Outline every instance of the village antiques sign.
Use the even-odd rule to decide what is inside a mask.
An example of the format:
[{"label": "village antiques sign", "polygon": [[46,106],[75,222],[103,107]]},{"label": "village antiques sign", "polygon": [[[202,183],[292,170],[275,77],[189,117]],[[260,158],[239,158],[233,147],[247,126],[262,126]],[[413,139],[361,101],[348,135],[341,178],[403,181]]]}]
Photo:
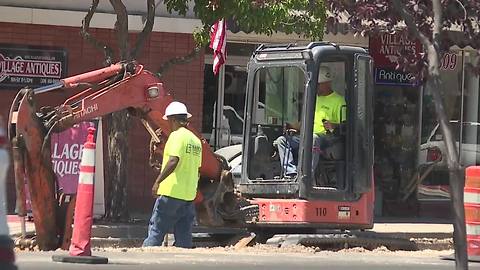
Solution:
[{"label": "village antiques sign", "polygon": [[416,75],[413,72],[396,70],[398,64],[401,57],[406,54],[414,54],[418,60],[422,49],[421,43],[417,40],[411,40],[406,34],[389,34],[383,33],[369,38],[369,52],[372,56],[374,60],[375,70],[375,83],[381,85],[413,86],[417,86],[419,82]]},{"label": "village antiques sign", "polygon": [[31,46],[11,45],[0,44],[0,88],[19,89],[26,86],[33,87],[37,87],[52,84],[59,81],[62,78],[66,77],[67,73],[67,53],[65,49],[59,48]]}]

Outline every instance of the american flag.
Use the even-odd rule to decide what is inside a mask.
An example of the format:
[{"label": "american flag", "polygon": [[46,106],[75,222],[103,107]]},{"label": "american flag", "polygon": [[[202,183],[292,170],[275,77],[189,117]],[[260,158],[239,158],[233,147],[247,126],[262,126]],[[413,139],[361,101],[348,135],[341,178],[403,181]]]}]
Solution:
[{"label": "american flag", "polygon": [[210,48],[212,48],[214,53],[213,70],[214,74],[217,74],[221,66],[225,63],[226,57],[226,24],[224,19],[223,19],[216,22],[212,27],[210,36],[211,40],[210,44]]}]

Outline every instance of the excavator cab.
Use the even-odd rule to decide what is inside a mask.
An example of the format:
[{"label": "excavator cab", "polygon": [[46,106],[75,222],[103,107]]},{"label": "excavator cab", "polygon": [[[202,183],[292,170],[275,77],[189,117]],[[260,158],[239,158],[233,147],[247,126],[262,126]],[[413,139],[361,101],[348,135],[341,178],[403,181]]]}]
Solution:
[{"label": "excavator cab", "polygon": [[[248,222],[257,226],[273,226],[298,225],[315,228],[331,227],[348,229],[357,228],[371,228],[373,223],[373,88],[372,59],[364,48],[337,45],[331,43],[315,42],[304,46],[288,45],[262,45],[254,52],[248,65],[248,74],[243,146],[242,151],[241,169],[233,173],[235,182],[243,197],[248,198],[252,204],[258,206],[258,211]],[[332,91],[345,102],[337,104],[337,115],[340,115],[335,124],[335,129],[326,131],[322,140],[322,147],[318,147],[317,138],[314,134],[314,122],[326,119],[314,119],[324,104],[317,102],[319,74],[321,67],[328,67]],[[283,150],[278,147],[283,143]]]}]

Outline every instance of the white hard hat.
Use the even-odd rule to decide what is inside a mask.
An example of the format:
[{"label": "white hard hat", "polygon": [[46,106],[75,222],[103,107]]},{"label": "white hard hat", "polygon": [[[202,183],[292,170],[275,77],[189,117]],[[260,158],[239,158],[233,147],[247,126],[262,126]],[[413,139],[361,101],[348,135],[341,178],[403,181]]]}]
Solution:
[{"label": "white hard hat", "polygon": [[186,115],[188,119],[189,118],[192,116],[187,110],[186,105],[180,102],[175,101],[173,102],[172,102],[166,107],[164,116],[162,117],[164,120],[168,120],[168,116],[177,115]]},{"label": "white hard hat", "polygon": [[330,68],[329,68],[325,66],[320,66],[319,71],[318,79],[318,83],[321,83],[328,82],[332,81],[332,77],[331,75]]}]

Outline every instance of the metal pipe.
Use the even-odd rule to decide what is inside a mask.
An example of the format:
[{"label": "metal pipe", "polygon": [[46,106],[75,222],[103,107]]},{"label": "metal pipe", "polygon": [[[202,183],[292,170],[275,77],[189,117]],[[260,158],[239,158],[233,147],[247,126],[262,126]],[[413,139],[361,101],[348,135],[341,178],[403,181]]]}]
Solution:
[{"label": "metal pipe", "polygon": [[20,218],[21,224],[21,234],[22,238],[26,238],[26,226],[25,222],[26,210],[25,180],[25,171],[23,155],[22,149],[21,145],[23,144],[21,138],[17,136],[12,139],[12,151],[14,163],[15,182],[16,194],[17,197],[16,202],[16,208],[17,214]]},{"label": "metal pipe", "polygon": [[124,64],[120,63],[104,68],[85,73],[70,77],[61,80],[65,88],[72,88],[78,86],[79,83],[90,83],[103,80],[119,73],[120,72],[124,71]]},{"label": "metal pipe", "polygon": [[26,225],[25,216],[20,216],[21,230],[21,236],[24,240],[26,237]]},{"label": "metal pipe", "polygon": [[161,141],[160,139],[151,126],[148,121],[143,118],[140,118],[141,121],[144,126],[155,142],[160,143]]},{"label": "metal pipe", "polygon": [[218,75],[218,91],[216,107],[215,126],[215,138],[214,149],[216,150],[221,147],[221,141],[223,125],[223,114],[225,83],[224,85],[225,79],[225,64],[220,67],[220,69]]},{"label": "metal pipe", "polygon": [[17,212],[19,216],[26,216],[25,189],[25,170],[23,157],[21,149],[19,145],[18,137],[14,137],[12,140],[12,150],[14,165],[15,181],[16,193],[17,197],[16,204]]},{"label": "metal pipe", "polygon": [[461,54],[462,60],[462,68],[461,93],[461,98],[460,119],[460,128],[458,152],[459,156],[459,163],[462,164],[462,154],[463,134],[463,130],[464,114],[464,110],[465,84],[465,52],[463,49]]},{"label": "metal pipe", "polygon": [[418,104],[417,113],[418,121],[416,126],[417,128],[417,134],[416,152],[417,152],[415,164],[417,164],[416,168],[417,167],[419,166],[420,154],[420,146],[422,143],[422,137],[423,117],[423,106],[425,90],[423,85],[420,85],[419,88]]},{"label": "metal pipe", "polygon": [[56,90],[61,88],[65,86],[64,85],[62,81],[59,81],[59,82],[41,87],[33,89],[34,94],[39,94],[48,92]]}]

